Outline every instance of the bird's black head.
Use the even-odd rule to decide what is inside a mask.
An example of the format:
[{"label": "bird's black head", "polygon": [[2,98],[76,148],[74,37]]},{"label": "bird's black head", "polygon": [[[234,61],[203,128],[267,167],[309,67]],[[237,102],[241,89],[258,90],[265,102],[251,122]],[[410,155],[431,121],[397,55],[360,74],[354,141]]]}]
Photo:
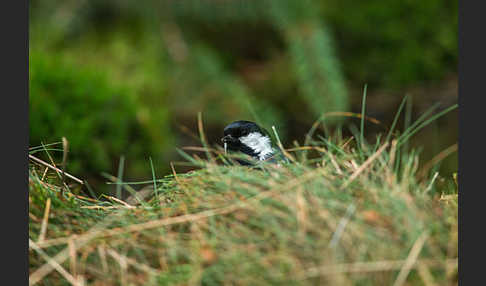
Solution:
[{"label": "bird's black head", "polygon": [[264,160],[273,155],[274,151],[270,138],[265,130],[253,122],[240,120],[231,123],[224,128],[224,136],[221,141],[226,144],[228,149],[232,151],[240,151],[259,160]]},{"label": "bird's black head", "polygon": [[253,132],[258,132],[258,133],[266,135],[265,133],[256,123],[249,121],[239,120],[241,121],[235,121],[228,125],[224,128],[224,137],[229,136],[235,138],[239,138],[247,135]]}]

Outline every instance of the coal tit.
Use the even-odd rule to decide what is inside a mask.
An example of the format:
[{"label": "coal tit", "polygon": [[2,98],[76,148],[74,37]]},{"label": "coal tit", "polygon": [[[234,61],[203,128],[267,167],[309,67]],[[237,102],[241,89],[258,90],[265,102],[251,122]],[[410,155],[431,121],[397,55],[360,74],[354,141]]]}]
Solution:
[{"label": "coal tit", "polygon": [[[278,158],[282,155],[280,150],[273,146],[271,139],[267,131],[256,124],[255,122],[240,120],[231,123],[224,128],[224,137],[220,140],[224,143],[225,149],[236,152],[241,152],[259,161],[279,162]],[[241,164],[245,165],[249,165],[251,163],[240,160],[236,160]]]}]

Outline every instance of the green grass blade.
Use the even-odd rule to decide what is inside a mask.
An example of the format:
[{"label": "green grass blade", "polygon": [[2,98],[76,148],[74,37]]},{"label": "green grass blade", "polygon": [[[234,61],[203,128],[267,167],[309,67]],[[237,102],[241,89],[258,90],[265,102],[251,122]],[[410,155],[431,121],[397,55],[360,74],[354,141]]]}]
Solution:
[{"label": "green grass blade", "polygon": [[397,147],[398,147],[404,143],[412,136],[426,126],[435,120],[450,112],[458,107],[458,104],[456,104],[440,112],[428,119],[423,122],[414,129],[407,133],[402,134],[398,140]]},{"label": "green grass blade", "polygon": [[[117,178],[117,182],[122,183],[122,179],[124,168],[124,160],[125,160],[124,156],[121,156],[120,159],[118,169]],[[117,184],[116,187],[116,197],[119,199],[123,198],[122,197],[122,186],[121,184]]]},{"label": "green grass blade", "polygon": [[366,102],[367,92],[367,84],[365,84],[364,87],[363,95],[362,100],[361,120],[360,125],[360,140],[359,148],[360,152],[363,148],[364,146],[364,131],[365,113]]},{"label": "green grass blade", "polygon": [[158,192],[156,179],[155,172],[153,164],[151,157],[149,157],[150,164],[151,168],[153,182],[155,195],[156,196],[156,200],[159,201],[160,198],[159,197]]},{"label": "green grass blade", "polygon": [[408,101],[409,97],[407,96],[405,96],[402,101],[396,114],[393,121],[389,131],[386,137],[386,138],[385,142],[389,142],[391,138],[392,134],[394,130],[399,117],[403,108]]}]

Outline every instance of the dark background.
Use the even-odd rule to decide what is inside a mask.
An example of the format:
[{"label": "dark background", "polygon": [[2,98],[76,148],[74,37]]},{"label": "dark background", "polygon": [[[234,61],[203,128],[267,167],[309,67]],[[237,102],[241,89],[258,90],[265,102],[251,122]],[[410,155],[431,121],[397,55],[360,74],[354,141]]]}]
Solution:
[{"label": "dark background", "polygon": [[[345,0],[317,1],[222,1],[51,1],[30,2],[30,83],[29,106],[30,146],[58,142],[63,135],[68,139],[70,148],[67,170],[100,186],[107,180],[100,176],[101,171],[116,174],[120,156],[125,155],[125,179],[146,179],[151,177],[149,157],[153,160],[157,176],[169,173],[169,162],[181,160],[175,147],[201,145],[189,133],[197,134],[197,113],[202,111],[205,131],[210,144],[218,144],[224,126],[234,120],[245,119],[256,121],[268,129],[275,124],[285,146],[292,146],[294,140],[302,144],[306,133],[312,124],[321,114],[332,111],[360,112],[364,84],[368,84],[366,114],[381,121],[386,128],[390,125],[405,94],[412,98],[410,121],[414,120],[434,104],[439,103],[442,109],[457,102],[457,1],[353,1]],[[439,119],[414,136],[411,145],[422,149],[421,162],[426,162],[441,151],[457,142],[457,110]],[[440,170],[445,177],[457,171],[457,154],[453,153],[442,162]],[[386,131],[385,127],[366,123],[365,135],[371,142],[377,133]],[[342,124],[346,131],[349,126],[359,126],[359,119],[344,118],[329,124]],[[62,153],[52,149],[53,156],[60,158]],[[399,129],[407,123],[399,120]]]}]

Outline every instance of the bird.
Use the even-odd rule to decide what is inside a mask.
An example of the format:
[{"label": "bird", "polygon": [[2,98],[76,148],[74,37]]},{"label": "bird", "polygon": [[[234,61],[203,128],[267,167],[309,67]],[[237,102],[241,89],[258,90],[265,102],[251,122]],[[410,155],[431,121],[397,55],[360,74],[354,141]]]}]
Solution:
[{"label": "bird", "polygon": [[[224,144],[225,150],[229,150],[235,152],[241,152],[249,156],[256,161],[265,161],[273,163],[279,163],[286,159],[278,148],[274,146],[268,132],[254,122],[243,120],[239,120],[231,123],[224,128],[223,135],[224,135],[221,140]],[[242,160],[235,160],[242,165],[254,165],[252,163]]]}]

